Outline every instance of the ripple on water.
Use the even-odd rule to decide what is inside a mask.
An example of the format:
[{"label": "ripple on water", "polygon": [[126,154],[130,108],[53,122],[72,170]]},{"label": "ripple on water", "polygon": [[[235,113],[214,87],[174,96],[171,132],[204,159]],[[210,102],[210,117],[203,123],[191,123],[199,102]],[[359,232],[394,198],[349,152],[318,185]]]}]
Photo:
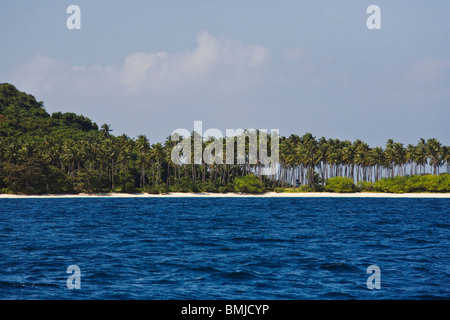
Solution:
[{"label": "ripple on water", "polygon": [[[381,299],[449,299],[450,287],[447,280],[450,273],[450,220],[448,199],[415,199],[339,198],[177,198],[123,199],[118,198],[68,199],[2,199],[0,218],[0,256],[2,263],[0,270],[0,299],[149,299]],[[382,289],[374,293],[366,288],[367,266],[377,264],[381,270]],[[66,288],[67,268],[71,264],[80,265],[82,289],[76,293]]]}]

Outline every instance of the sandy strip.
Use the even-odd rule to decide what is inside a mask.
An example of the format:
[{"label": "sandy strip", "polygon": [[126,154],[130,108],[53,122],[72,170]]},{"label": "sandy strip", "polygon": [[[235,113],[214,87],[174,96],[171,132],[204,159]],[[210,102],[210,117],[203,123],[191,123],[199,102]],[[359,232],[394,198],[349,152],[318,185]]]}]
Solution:
[{"label": "sandy strip", "polygon": [[105,198],[165,198],[188,197],[207,197],[211,198],[216,197],[250,197],[254,198],[265,197],[278,197],[282,198],[287,197],[300,197],[307,198],[330,197],[369,198],[450,198],[450,193],[408,193],[402,194],[380,193],[329,193],[325,192],[297,193],[282,193],[269,192],[262,194],[249,194],[227,193],[223,194],[219,193],[171,193],[162,195],[158,194],[152,194],[138,193],[134,194],[120,193],[109,193],[87,194],[39,195],[19,195],[1,194],[0,199],[13,198],[94,198],[98,197]]}]

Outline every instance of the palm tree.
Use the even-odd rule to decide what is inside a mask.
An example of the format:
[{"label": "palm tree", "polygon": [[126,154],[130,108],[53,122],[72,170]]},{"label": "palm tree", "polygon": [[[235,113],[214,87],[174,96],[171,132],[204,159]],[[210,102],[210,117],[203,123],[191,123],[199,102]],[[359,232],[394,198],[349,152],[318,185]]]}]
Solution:
[{"label": "palm tree", "polygon": [[417,151],[417,147],[411,144],[408,144],[406,150],[406,160],[408,165],[409,163],[410,167],[410,173],[411,177],[414,173],[417,173],[417,165],[415,161],[416,157],[415,156]]},{"label": "palm tree", "polygon": [[358,139],[354,142],[355,155],[354,158],[354,162],[357,166],[356,182],[360,181],[359,176],[359,172],[361,168],[361,175],[362,175],[361,179],[362,181],[366,181],[367,177],[366,166],[367,168],[369,162],[368,158],[369,154],[369,146],[365,143]]},{"label": "palm tree", "polygon": [[331,166],[330,171],[330,176],[333,177],[341,175],[341,167],[343,163],[343,161],[342,142],[338,139],[329,139],[328,142],[330,146],[329,157],[328,162]]},{"label": "palm tree", "polygon": [[382,172],[383,164],[385,161],[384,154],[384,150],[380,147],[374,147],[374,148],[370,150],[370,159],[371,165],[375,167],[375,182],[379,180],[382,176]]},{"label": "palm tree", "polygon": [[428,157],[426,147],[426,141],[422,138],[421,138],[416,146],[415,155],[415,161],[418,167],[419,165],[421,170],[420,170],[422,174],[425,174],[425,167],[427,163],[428,159]]},{"label": "palm tree", "polygon": [[[178,166],[173,163],[171,155],[171,151],[174,147],[176,144],[176,142],[171,140],[171,136],[167,137],[164,144],[165,154],[165,161],[167,164],[167,174],[166,185],[169,186],[171,177],[173,178],[173,182],[175,182],[177,178],[177,169]],[[174,168],[173,169],[173,173],[171,176],[170,167]],[[179,173],[181,171],[179,170],[178,170]]]},{"label": "palm tree", "polygon": [[443,146],[441,150],[442,154],[442,163],[445,164],[446,164],[446,171],[449,175],[450,173],[450,147],[448,146]]},{"label": "palm tree", "polygon": [[344,174],[340,174],[346,177],[350,177],[353,181],[354,179],[354,175],[355,153],[356,149],[355,146],[350,141],[346,140],[342,141],[342,164],[345,168]]},{"label": "palm tree", "polygon": [[393,146],[395,156],[393,157],[394,163],[397,167],[397,175],[404,176],[405,174],[405,170],[404,165],[406,164],[407,160],[406,151],[404,148],[402,143],[394,143]]},{"label": "palm tree", "polygon": [[64,164],[67,168],[68,169],[67,173],[69,173],[73,177],[74,175],[75,165],[79,160],[78,156],[79,156],[75,141],[73,140],[68,140],[64,142],[61,158]]},{"label": "palm tree", "polygon": [[318,141],[318,147],[317,158],[318,168],[321,175],[322,183],[323,187],[327,178],[327,168],[329,155],[330,147],[325,137],[321,137]]},{"label": "palm tree", "polygon": [[388,139],[386,144],[385,153],[385,163],[386,167],[388,170],[388,177],[394,177],[394,170],[396,158],[397,157],[394,145],[394,143],[393,139]]},{"label": "palm tree", "polygon": [[437,139],[433,138],[427,140],[425,147],[427,155],[430,161],[430,165],[434,166],[433,167],[433,174],[438,175],[439,173],[439,168],[441,164],[441,144]]},{"label": "palm tree", "polygon": [[317,148],[318,144],[314,136],[313,137],[311,133],[307,133],[301,137],[301,145],[300,149],[302,158],[306,159],[307,177],[307,182],[309,187],[312,188],[314,185],[314,175],[315,171],[314,169],[316,164],[317,158]]},{"label": "palm tree", "polygon": [[161,143],[157,143],[152,146],[150,153],[151,160],[152,158],[155,163],[156,169],[156,175],[155,184],[158,185],[161,181],[161,173],[162,163],[165,158],[164,148],[163,147]]},{"label": "palm tree", "polygon": [[140,187],[142,188],[145,184],[145,170],[148,163],[148,162],[150,147],[149,141],[145,135],[139,135],[137,138],[135,148],[136,146],[137,154],[137,166],[141,169],[140,182]]},{"label": "palm tree", "polygon": [[102,125],[100,131],[102,133],[103,137],[108,138],[110,136],[110,132],[113,131],[110,124],[106,124],[106,123]]}]

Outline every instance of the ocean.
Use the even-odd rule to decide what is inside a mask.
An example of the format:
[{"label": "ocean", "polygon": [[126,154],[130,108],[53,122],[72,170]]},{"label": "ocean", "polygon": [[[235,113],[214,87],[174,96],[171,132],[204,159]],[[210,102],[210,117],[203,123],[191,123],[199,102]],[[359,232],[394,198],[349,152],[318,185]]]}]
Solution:
[{"label": "ocean", "polygon": [[[217,300],[240,299],[244,300],[429,299],[450,299],[450,199],[350,198],[172,198],[86,198],[0,199],[0,299],[41,300],[51,299],[190,300]],[[378,266],[379,272],[371,273],[369,266]]]}]

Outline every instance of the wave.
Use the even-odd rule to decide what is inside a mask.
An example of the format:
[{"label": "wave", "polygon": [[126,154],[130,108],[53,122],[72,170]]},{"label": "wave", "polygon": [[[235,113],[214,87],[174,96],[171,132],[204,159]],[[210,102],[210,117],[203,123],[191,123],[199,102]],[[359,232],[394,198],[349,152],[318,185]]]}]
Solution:
[{"label": "wave", "polygon": [[349,271],[359,271],[361,270],[357,267],[343,262],[338,262],[340,263],[324,263],[319,266],[319,269],[327,270],[332,271],[340,271],[344,272]]},{"label": "wave", "polygon": [[9,287],[53,287],[57,288],[62,286],[50,283],[26,283],[20,282],[4,281],[0,281],[0,286]]}]

